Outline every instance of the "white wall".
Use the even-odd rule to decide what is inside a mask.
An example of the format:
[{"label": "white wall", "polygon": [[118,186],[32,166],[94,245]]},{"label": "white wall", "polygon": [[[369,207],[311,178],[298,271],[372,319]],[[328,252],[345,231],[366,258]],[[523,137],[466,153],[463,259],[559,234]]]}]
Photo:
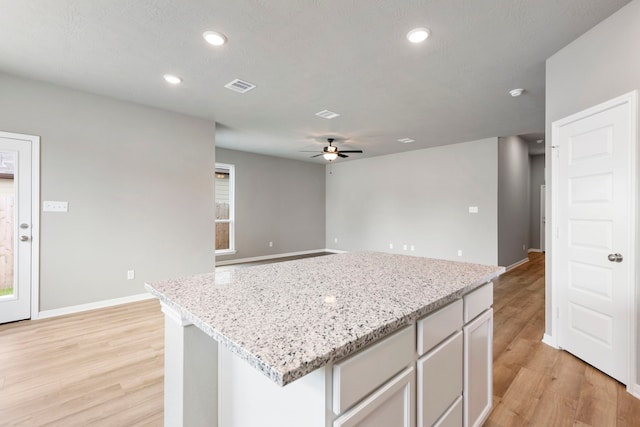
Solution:
[{"label": "white wall", "polygon": [[[640,88],[640,4],[640,0],[634,0],[547,60],[546,69],[546,119],[547,153],[553,143],[551,139],[551,124],[555,121],[610,99]],[[546,260],[547,271],[546,284],[546,334],[552,334],[551,299],[551,252],[552,248],[548,248]],[[547,207],[550,207],[550,174],[553,156],[549,155],[546,163],[547,183]],[[547,215],[547,242],[551,244],[550,233],[553,219]],[[637,254],[636,265],[640,265],[640,250],[636,249]],[[640,282],[635,291],[640,295]],[[636,235],[636,240],[640,242],[640,236]],[[640,230],[640,222],[635,229]],[[640,374],[640,364],[637,370]]]},{"label": "white wall", "polygon": [[[190,117],[46,84],[0,74],[0,130],[41,136],[41,199],[69,201],[69,213],[41,213],[41,255],[40,310],[49,310],[143,293],[143,282],[209,271],[214,268],[213,211],[213,183],[215,122]],[[135,268],[136,280],[126,281],[126,271]]]},{"label": "white wall", "polygon": [[529,179],[530,177],[528,147],[527,143],[519,136],[499,137],[498,151],[498,264],[507,267],[527,259],[529,245],[530,189]]},{"label": "white wall", "polygon": [[[497,174],[498,146],[497,137],[489,139],[358,160],[341,163],[337,161],[326,168],[326,187],[327,247],[348,251],[369,250],[391,252],[489,264],[498,263],[497,230]],[[479,214],[469,214],[468,206],[478,206]],[[402,250],[404,244],[416,246],[414,252]],[[463,257],[456,256],[458,249],[462,249]],[[395,246],[393,250],[389,249],[390,242]]]},{"label": "white wall", "polygon": [[[216,148],[216,161],[235,165],[235,211],[236,229],[235,233],[236,255],[218,255],[217,260],[222,261],[313,250],[325,249],[325,194],[324,165],[220,148]],[[273,242],[273,247],[268,246],[269,241]]]}]

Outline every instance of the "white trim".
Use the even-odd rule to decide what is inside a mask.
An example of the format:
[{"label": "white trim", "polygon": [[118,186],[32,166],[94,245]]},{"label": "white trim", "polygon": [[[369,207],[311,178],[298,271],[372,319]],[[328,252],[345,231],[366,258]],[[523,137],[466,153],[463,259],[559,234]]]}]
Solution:
[{"label": "white trim", "polygon": [[536,253],[540,253],[544,252],[540,249],[534,248],[529,248],[528,251],[528,253],[534,252]]},{"label": "white trim", "polygon": [[634,384],[627,387],[627,392],[628,392],[638,399],[640,399],[640,384]]},{"label": "white trim", "polygon": [[237,254],[235,253],[238,251],[234,250],[226,249],[224,250],[216,250],[215,252],[215,256],[221,256]]},{"label": "white trim", "polygon": [[32,198],[31,255],[31,320],[39,319],[39,292],[40,284],[39,280],[40,252],[40,136],[34,136],[32,142],[32,148],[31,152],[32,162]]},{"label": "white trim", "polygon": [[175,323],[180,326],[188,326],[192,324],[190,321],[183,317],[181,313],[177,311],[163,302],[161,300],[161,310],[165,315],[165,319],[171,319]]},{"label": "white trim", "polygon": [[106,300],[55,309],[42,311],[38,313],[38,318],[40,319],[60,316],[70,314],[114,306],[129,303],[147,300],[155,298],[156,297],[148,293],[143,293],[124,297]]},{"label": "white trim", "polygon": [[[621,96],[599,104],[552,123],[551,184],[551,217],[547,224],[551,223],[553,228],[551,232],[552,240],[545,242],[549,247],[551,263],[552,313],[557,313],[559,309],[559,292],[558,287],[552,285],[557,281],[558,269],[557,255],[554,248],[557,243],[557,233],[554,232],[557,227],[554,220],[558,215],[559,202],[558,187],[559,162],[556,161],[555,151],[558,143],[560,128],[573,122],[608,109],[625,104],[629,105],[630,140],[631,138],[629,161],[629,190],[628,195],[630,202],[628,221],[630,241],[629,249],[631,253],[626,258],[634,261],[629,263],[629,279],[632,285],[628,289],[628,302],[629,306],[627,343],[629,352],[627,360],[627,390],[634,395],[637,390],[636,366],[637,362],[637,326],[638,316],[636,304],[636,288],[640,286],[637,269],[635,267],[637,247],[640,243],[636,237],[636,222],[639,221],[637,210],[638,199],[636,191],[638,179],[638,164],[640,160],[637,156],[636,147],[639,141],[637,124],[638,118],[638,91],[634,90]],[[551,315],[551,340],[556,343],[558,339],[558,318]]]},{"label": "white trim", "polygon": [[311,250],[295,252],[277,254],[245,258],[234,259],[232,260],[216,261],[216,266],[221,266],[235,264],[266,260],[288,257],[294,256],[311,254],[315,253],[330,252],[334,252],[333,250],[325,249],[318,249],[314,250]]},{"label": "white trim", "polygon": [[336,254],[347,253],[350,251],[334,249],[325,248],[324,251]]},{"label": "white trim", "polygon": [[505,272],[509,271],[526,263],[530,261],[529,260],[528,258],[525,258],[512,264],[506,267]]},{"label": "white trim", "polygon": [[[235,244],[235,165],[231,164],[216,162],[215,165],[215,169],[227,169],[229,172],[229,220],[219,220],[214,217],[214,223],[229,223],[229,248],[227,249],[216,250],[214,255],[227,255],[236,253]],[[214,200],[215,198],[215,178],[214,180]]]},{"label": "white trim", "polygon": [[34,320],[38,318],[39,304],[39,273],[40,229],[40,138],[39,136],[5,132],[0,131],[0,138],[12,139],[16,139],[30,142],[31,172],[31,242],[31,260],[30,319]]},{"label": "white trim", "polygon": [[551,348],[560,349],[557,345],[555,338],[545,333],[543,336],[542,342],[547,345],[553,347]]}]

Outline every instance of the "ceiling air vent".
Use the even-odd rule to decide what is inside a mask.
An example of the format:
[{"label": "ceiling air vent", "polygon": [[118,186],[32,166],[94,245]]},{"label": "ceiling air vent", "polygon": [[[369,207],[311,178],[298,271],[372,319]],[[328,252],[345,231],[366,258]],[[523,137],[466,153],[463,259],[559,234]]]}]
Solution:
[{"label": "ceiling air vent", "polygon": [[332,119],[337,117],[341,115],[339,114],[328,110],[324,110],[314,114],[316,115],[323,118],[328,119]]},{"label": "ceiling air vent", "polygon": [[256,86],[248,82],[239,79],[235,79],[229,83],[225,85],[225,88],[227,88],[235,91],[241,93],[245,93],[251,90],[256,87]]}]

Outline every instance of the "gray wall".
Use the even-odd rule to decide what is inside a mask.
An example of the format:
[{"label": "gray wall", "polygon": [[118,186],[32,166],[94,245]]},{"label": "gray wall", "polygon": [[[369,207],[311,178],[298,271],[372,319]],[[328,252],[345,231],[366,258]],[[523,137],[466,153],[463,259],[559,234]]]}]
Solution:
[{"label": "gray wall", "polygon": [[533,156],[529,156],[530,172],[530,227],[529,225],[530,235],[529,240],[531,249],[541,249],[540,230],[540,219],[541,215],[540,206],[540,187],[545,184],[544,173],[545,155],[535,155]]},{"label": "gray wall", "polygon": [[[235,237],[236,255],[218,255],[216,260],[221,261],[320,249],[325,249],[325,196],[324,165],[219,148],[216,148],[216,162],[235,164],[235,214],[236,224]],[[273,241],[273,247],[268,246],[269,241]]]},{"label": "gray wall", "polygon": [[529,242],[530,206],[530,180],[528,145],[524,140],[516,136],[499,138],[498,163],[498,264],[507,267],[522,260],[527,258]]},{"label": "gray wall", "polygon": [[[41,212],[41,245],[40,310],[46,310],[122,297],[144,292],[142,282],[208,271],[214,268],[213,216],[214,122],[195,118],[0,74],[0,130],[41,136],[41,199],[69,201],[69,213]],[[126,271],[135,268],[136,280],[126,281]]]},{"label": "gray wall", "polygon": [[[333,164],[327,167],[327,247],[343,250],[373,250],[489,264],[497,264],[497,137],[483,140]],[[468,206],[478,206],[479,214],[469,214]],[[458,248],[462,250],[463,256],[457,257]],[[409,245],[407,251],[402,250],[404,244]],[[415,245],[415,251],[410,251],[410,245]],[[391,242],[395,249],[388,248]]]},{"label": "gray wall", "polygon": [[[555,121],[610,99],[640,88],[640,16],[640,0],[635,0],[626,6],[547,60],[546,69],[547,82],[546,87],[546,121],[547,151],[553,143],[551,139],[551,124]],[[551,248],[548,248],[546,260],[547,266],[547,287],[546,334],[552,334],[551,314],[552,301],[550,269],[551,263]],[[547,202],[550,196],[550,173],[553,156],[547,156]],[[640,265],[640,248],[637,248],[636,265]],[[640,286],[637,286],[637,295],[640,295]],[[551,226],[547,226],[548,238]],[[635,229],[640,231],[640,223]],[[640,373],[640,363],[636,372]],[[635,240],[640,241],[638,234]],[[551,219],[547,216],[548,224]]]}]

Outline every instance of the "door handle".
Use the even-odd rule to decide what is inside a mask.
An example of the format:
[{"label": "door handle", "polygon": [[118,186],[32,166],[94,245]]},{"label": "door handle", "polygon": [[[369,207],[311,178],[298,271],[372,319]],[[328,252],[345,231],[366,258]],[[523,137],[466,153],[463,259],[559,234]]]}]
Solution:
[{"label": "door handle", "polygon": [[20,236],[20,241],[24,241],[23,242],[31,240],[30,239],[30,237],[25,235],[21,235],[23,236]]},{"label": "door handle", "polygon": [[623,257],[620,253],[617,253],[613,254],[609,254],[608,257],[608,261],[620,263],[623,261]]}]

